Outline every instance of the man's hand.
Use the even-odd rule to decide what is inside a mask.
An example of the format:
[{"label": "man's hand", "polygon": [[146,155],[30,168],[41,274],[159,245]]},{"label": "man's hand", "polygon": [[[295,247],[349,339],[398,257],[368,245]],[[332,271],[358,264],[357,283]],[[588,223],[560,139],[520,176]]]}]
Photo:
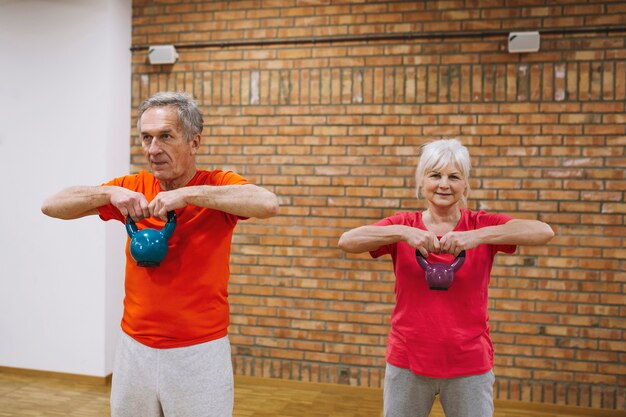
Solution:
[{"label": "man's hand", "polygon": [[138,221],[144,218],[150,217],[149,205],[144,195],[140,193],[132,191],[122,187],[113,186],[109,187],[106,187],[110,189],[110,203],[118,209],[124,217],[129,216],[134,220]]},{"label": "man's hand", "polygon": [[186,200],[187,196],[187,187],[180,188],[168,191],[163,191],[156,195],[155,197],[148,206],[149,214],[160,219],[167,221],[167,212],[182,208],[188,205]]}]

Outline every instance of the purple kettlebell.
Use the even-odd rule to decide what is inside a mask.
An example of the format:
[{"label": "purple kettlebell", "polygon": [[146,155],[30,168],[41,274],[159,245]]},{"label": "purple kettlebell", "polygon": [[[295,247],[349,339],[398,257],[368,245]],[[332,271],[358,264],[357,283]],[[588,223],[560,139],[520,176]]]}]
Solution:
[{"label": "purple kettlebell", "polygon": [[466,256],[465,251],[461,251],[459,254],[451,264],[440,263],[440,262],[432,264],[425,258],[419,250],[416,250],[416,258],[418,263],[425,272],[425,277],[430,289],[433,290],[447,290],[452,284],[454,280],[454,272],[458,271],[463,264]]}]

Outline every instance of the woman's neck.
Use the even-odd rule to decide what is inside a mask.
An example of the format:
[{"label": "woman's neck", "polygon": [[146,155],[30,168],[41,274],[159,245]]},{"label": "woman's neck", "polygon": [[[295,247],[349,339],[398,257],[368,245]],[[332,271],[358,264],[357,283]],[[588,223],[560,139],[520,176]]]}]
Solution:
[{"label": "woman's neck", "polygon": [[461,211],[458,205],[444,208],[439,208],[431,206],[422,213],[422,221],[427,228],[434,233],[439,234],[444,234],[454,229],[458,223],[461,217]]}]

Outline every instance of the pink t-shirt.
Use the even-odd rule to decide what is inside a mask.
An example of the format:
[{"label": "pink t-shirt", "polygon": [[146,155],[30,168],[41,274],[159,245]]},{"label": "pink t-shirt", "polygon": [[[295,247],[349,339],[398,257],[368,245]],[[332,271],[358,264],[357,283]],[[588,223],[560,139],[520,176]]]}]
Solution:
[{"label": "pink t-shirt", "polygon": [[[383,246],[370,253],[374,259],[389,253],[392,257],[396,281],[395,286],[396,304],[392,313],[386,359],[388,363],[425,377],[449,378],[482,374],[492,369],[494,363],[493,348],[489,333],[487,305],[490,274],[494,258],[498,251],[512,253],[517,249],[515,245],[482,245],[466,251],[466,261],[454,275],[454,282],[447,291],[430,290],[425,280],[425,274],[416,261],[415,249],[403,241],[392,244]],[[461,219],[453,231],[465,231],[503,224],[511,220],[510,216],[462,209]],[[421,212],[403,212],[374,223],[379,226],[394,225],[404,225],[425,230]],[[429,254],[428,261],[432,263],[437,262],[451,263],[454,257],[448,254]]]}]

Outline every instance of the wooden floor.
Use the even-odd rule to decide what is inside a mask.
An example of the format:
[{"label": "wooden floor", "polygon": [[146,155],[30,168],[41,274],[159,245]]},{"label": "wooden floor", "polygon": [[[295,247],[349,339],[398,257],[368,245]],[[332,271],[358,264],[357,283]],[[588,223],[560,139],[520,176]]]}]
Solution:
[{"label": "wooden floor", "polygon": [[[380,417],[382,408],[382,390],[249,377],[236,377],[234,417]],[[100,379],[41,373],[0,368],[0,416],[23,417],[42,416],[89,417],[109,417],[109,387]],[[626,417],[626,412],[610,411],[498,401],[496,405],[495,417]],[[440,405],[436,403],[429,417],[444,417]]]}]

